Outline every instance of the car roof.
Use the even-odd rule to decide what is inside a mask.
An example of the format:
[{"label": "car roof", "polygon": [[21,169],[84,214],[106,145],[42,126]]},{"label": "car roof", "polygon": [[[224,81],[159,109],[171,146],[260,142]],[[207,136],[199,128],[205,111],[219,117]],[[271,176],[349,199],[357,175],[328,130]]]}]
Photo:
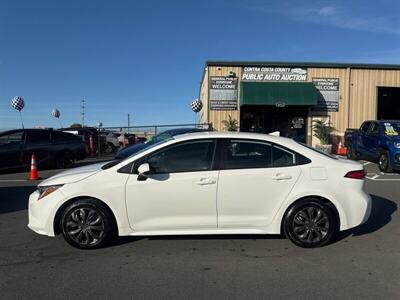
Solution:
[{"label": "car roof", "polygon": [[31,131],[55,131],[51,128],[23,128],[25,129],[19,128],[21,129],[16,129],[8,130],[0,132],[0,134],[10,134],[15,132],[26,131],[24,132]]},{"label": "car roof", "polygon": [[253,139],[269,141],[274,143],[274,142],[282,144],[291,144],[296,143],[294,140],[289,138],[261,133],[237,132],[224,132],[208,131],[203,132],[197,132],[189,133],[178,135],[173,138],[176,140],[186,140],[190,139],[211,138],[219,138],[242,139]]},{"label": "car roof", "polygon": [[386,119],[382,119],[378,120],[366,120],[362,123],[371,122],[376,122],[380,123],[391,122],[400,122],[400,120]]},{"label": "car roof", "polygon": [[167,130],[160,133],[160,134],[164,133],[168,133],[172,135],[185,134],[183,133],[194,132],[200,132],[207,131],[207,129],[195,128],[191,128],[184,127],[180,128],[176,128]]}]

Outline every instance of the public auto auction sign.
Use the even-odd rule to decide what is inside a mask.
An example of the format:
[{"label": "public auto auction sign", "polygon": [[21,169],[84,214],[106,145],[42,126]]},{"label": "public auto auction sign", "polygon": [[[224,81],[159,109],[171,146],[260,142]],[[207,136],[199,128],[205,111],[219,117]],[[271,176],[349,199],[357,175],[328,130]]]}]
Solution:
[{"label": "public auto auction sign", "polygon": [[303,68],[278,67],[277,67],[243,67],[242,72],[241,81],[261,81],[266,82],[271,81],[296,82],[301,81],[299,82],[307,81],[307,69]]}]

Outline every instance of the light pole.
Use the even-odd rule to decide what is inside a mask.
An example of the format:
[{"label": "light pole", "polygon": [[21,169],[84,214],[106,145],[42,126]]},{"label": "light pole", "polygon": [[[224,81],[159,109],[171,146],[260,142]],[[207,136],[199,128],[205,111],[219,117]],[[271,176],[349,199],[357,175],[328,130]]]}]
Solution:
[{"label": "light pole", "polygon": [[102,156],[101,155],[100,151],[101,152],[100,136],[100,131],[103,124],[101,123],[103,122],[98,122],[97,127],[98,125],[98,157]]}]

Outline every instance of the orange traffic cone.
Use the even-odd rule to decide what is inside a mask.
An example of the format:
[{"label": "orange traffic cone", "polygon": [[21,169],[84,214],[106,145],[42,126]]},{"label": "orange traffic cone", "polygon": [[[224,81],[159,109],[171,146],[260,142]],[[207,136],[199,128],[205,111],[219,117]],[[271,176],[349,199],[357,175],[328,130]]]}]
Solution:
[{"label": "orange traffic cone", "polygon": [[31,161],[31,168],[30,173],[29,180],[37,180],[39,179],[36,163],[36,159],[34,154],[32,154]]}]

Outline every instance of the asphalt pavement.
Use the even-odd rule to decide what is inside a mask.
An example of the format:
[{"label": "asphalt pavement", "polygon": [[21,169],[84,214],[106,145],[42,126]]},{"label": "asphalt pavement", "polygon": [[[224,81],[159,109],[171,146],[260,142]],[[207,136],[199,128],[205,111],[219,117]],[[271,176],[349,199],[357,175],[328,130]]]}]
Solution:
[{"label": "asphalt pavement", "polygon": [[[0,293],[2,299],[50,299],[93,298],[108,299],[112,298],[129,299],[270,299],[275,298],[298,299],[400,299],[400,217],[398,211],[400,199],[400,174],[381,174],[374,163],[364,163],[367,171],[366,188],[373,198],[373,208],[370,220],[361,226],[340,234],[336,243],[317,249],[302,249],[280,236],[190,236],[135,238],[120,238],[112,247],[87,251],[78,250],[71,247],[60,237],[52,238],[35,234],[27,228],[27,199],[37,183],[26,181],[27,173],[0,175]],[[47,177],[60,171],[39,172],[42,177]]]}]

